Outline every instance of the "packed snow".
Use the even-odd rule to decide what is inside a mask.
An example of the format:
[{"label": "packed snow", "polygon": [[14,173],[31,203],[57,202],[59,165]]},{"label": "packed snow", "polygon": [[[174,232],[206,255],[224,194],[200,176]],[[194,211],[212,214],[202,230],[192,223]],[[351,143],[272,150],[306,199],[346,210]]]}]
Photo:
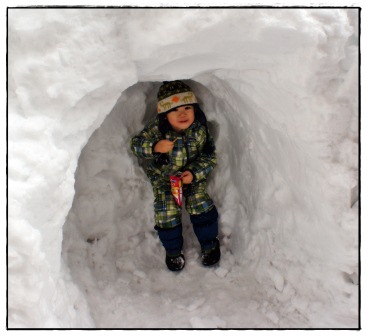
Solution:
[{"label": "packed snow", "polygon": [[[16,328],[359,328],[359,101],[358,94],[359,12],[357,8],[259,9],[102,9],[82,8],[16,9],[8,10],[8,212],[8,327]],[[206,268],[200,264],[198,243],[193,233],[188,214],[184,214],[184,249],[187,265],[179,274],[168,271],[164,262],[164,251],[154,230],[153,193],[140,163],[130,152],[129,140],[156,114],[156,94],[162,80],[184,79],[197,95],[209,121],[209,127],[216,141],[218,165],[210,176],[208,190],[220,212],[220,237],[223,255],[218,267]]]}]

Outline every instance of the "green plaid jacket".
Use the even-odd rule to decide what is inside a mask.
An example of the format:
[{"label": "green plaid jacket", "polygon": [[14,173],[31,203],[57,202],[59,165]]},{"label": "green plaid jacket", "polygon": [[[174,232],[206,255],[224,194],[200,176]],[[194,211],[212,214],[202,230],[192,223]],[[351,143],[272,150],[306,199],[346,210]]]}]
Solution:
[{"label": "green plaid jacket", "polygon": [[[189,213],[194,215],[209,211],[213,208],[214,203],[206,192],[206,177],[213,169],[217,163],[216,158],[215,151],[210,155],[203,153],[203,147],[206,142],[206,128],[196,121],[183,133],[178,133],[169,129],[164,138],[158,127],[158,117],[154,121],[149,124],[137,135],[131,139],[131,151],[139,158],[145,159],[146,166],[145,170],[152,184],[155,198],[154,206],[155,212],[155,219],[157,227],[166,228],[173,227],[181,223],[181,210],[176,204],[171,193],[169,175],[175,175],[186,170],[190,170],[193,174],[195,180],[189,185],[184,185],[183,191],[185,198],[185,202],[186,208]],[[173,150],[168,154],[169,161],[162,165],[159,161],[161,154],[153,152],[153,147],[161,139],[167,139],[172,141],[176,139]],[[209,140],[214,147],[214,140],[208,132]]]}]

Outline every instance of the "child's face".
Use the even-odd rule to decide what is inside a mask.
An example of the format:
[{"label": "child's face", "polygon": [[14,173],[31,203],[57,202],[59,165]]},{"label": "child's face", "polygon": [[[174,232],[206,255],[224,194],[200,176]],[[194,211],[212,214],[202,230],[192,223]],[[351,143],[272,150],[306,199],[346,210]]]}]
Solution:
[{"label": "child's face", "polygon": [[191,126],[195,119],[194,107],[191,105],[184,105],[174,109],[170,112],[168,113],[167,118],[170,124],[175,131],[178,132],[185,130]]}]

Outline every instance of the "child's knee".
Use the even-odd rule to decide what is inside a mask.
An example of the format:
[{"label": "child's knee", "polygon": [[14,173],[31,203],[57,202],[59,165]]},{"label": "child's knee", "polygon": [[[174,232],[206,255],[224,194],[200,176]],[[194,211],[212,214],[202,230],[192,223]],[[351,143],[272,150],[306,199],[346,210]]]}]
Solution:
[{"label": "child's knee", "polygon": [[218,235],[218,213],[215,206],[209,211],[201,214],[195,215],[190,215],[191,223],[192,221],[194,231],[201,245],[202,249],[209,249],[215,245],[216,239]]},{"label": "child's knee", "polygon": [[192,224],[197,225],[203,225],[214,224],[218,222],[218,212],[215,206],[213,205],[212,209],[206,212],[203,212],[199,214],[190,215],[190,217]]}]

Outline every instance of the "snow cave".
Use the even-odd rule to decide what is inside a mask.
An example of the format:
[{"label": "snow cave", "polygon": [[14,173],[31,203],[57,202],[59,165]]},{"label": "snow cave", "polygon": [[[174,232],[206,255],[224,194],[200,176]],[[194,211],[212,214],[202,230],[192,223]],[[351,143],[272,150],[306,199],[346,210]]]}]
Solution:
[{"label": "snow cave", "polygon": [[[9,291],[8,314],[9,327],[26,328],[348,328],[358,328],[358,232],[359,228],[358,161],[359,130],[358,107],[358,9],[122,9],[70,9],[13,9],[9,11],[9,224],[8,253]],[[219,210],[222,258],[219,266],[208,269],[199,263],[199,245],[192,231],[188,216],[184,214],[184,246],[187,265],[178,275],[167,271],[164,262],[164,251],[154,231],[153,195],[149,181],[137,159],[130,153],[130,139],[156,114],[156,94],[162,80],[182,79],[192,87],[207,117],[217,148],[218,165],[210,175],[208,189]]]}]

